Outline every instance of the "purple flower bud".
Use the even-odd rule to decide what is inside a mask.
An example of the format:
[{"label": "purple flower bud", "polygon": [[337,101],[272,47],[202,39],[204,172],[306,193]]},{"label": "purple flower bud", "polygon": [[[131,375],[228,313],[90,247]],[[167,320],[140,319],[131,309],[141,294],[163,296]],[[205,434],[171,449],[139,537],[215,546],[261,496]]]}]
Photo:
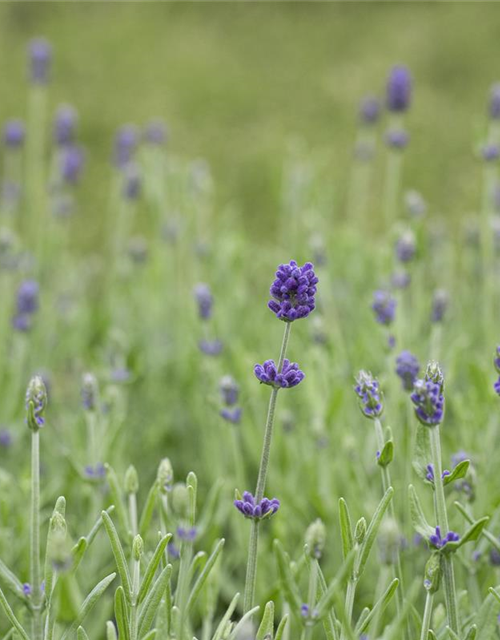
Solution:
[{"label": "purple flower bud", "polygon": [[242,415],[242,407],[226,407],[220,410],[220,416],[225,420],[233,424],[240,424]]},{"label": "purple flower bud", "polygon": [[210,340],[203,339],[199,341],[198,345],[201,352],[209,356],[219,356],[223,349],[223,342],[217,339]]},{"label": "purple flower bud", "polygon": [[196,527],[187,528],[183,527],[177,527],[177,535],[180,540],[187,542],[194,542],[197,535],[197,531]]},{"label": "purple flower bud", "polygon": [[211,318],[213,309],[213,297],[210,289],[208,285],[203,283],[200,283],[195,286],[194,290],[194,294],[198,307],[198,312],[200,319],[207,320]]},{"label": "purple flower bud", "polygon": [[144,131],[144,138],[147,143],[154,145],[163,145],[167,141],[168,135],[167,128],[164,122],[160,120],[154,120],[147,124]]},{"label": "purple flower bud", "polygon": [[449,542],[455,542],[460,540],[460,536],[456,533],[452,531],[448,532],[444,538],[442,538],[441,533],[440,527],[438,525],[435,530],[435,534],[432,534],[429,538],[429,543],[434,547],[438,549],[442,549]]},{"label": "purple flower bud", "polygon": [[420,365],[417,358],[413,354],[404,349],[396,359],[396,372],[402,381],[403,389],[407,391],[412,391],[420,370]]},{"label": "purple flower bud", "polygon": [[123,125],[118,131],[115,138],[114,149],[114,163],[118,168],[123,169],[131,160],[138,143],[138,133],[136,127],[133,125]]},{"label": "purple flower bud", "polygon": [[449,299],[448,293],[443,289],[439,289],[434,292],[432,304],[431,319],[432,322],[442,322],[448,307]]},{"label": "purple flower bud", "polygon": [[397,302],[388,291],[378,290],[374,292],[373,298],[372,309],[375,314],[377,322],[384,325],[389,325],[394,321]]},{"label": "purple flower bud", "polygon": [[410,262],[415,256],[416,250],[416,246],[415,237],[412,231],[407,231],[398,238],[396,245],[396,255],[399,261],[405,263]]},{"label": "purple flower bud", "polygon": [[286,264],[280,265],[276,272],[276,277],[270,289],[270,293],[273,299],[268,302],[268,306],[279,319],[288,322],[307,317],[315,308],[315,296],[317,288],[318,279],[315,274],[313,264],[308,262],[301,267],[293,260]]},{"label": "purple flower bud", "polygon": [[90,480],[101,480],[106,477],[106,470],[104,465],[100,462],[93,465],[89,465],[85,466],[84,471],[85,476]]},{"label": "purple flower bud", "polygon": [[378,380],[373,377],[371,373],[361,370],[356,379],[356,384],[354,390],[359,399],[359,405],[362,412],[365,416],[372,419],[380,417],[383,412],[382,396],[379,385]]},{"label": "purple flower bud", "polygon": [[123,197],[128,200],[135,200],[139,197],[141,189],[141,178],[138,166],[134,163],[130,162],[124,167],[124,181],[122,191]]},{"label": "purple flower bud", "polygon": [[431,380],[424,380],[420,379],[415,382],[414,386],[414,390],[410,397],[415,409],[415,413],[419,421],[426,426],[434,426],[441,423],[444,415],[444,397],[441,386]]},{"label": "purple flower bud", "polygon": [[270,517],[276,513],[280,507],[280,501],[274,497],[273,499],[263,498],[258,504],[250,492],[244,491],[242,498],[234,501],[235,506],[246,518],[258,520]]},{"label": "purple flower bud", "polygon": [[300,370],[297,363],[291,363],[286,357],[283,362],[283,366],[281,372],[279,372],[277,366],[273,360],[267,360],[262,365],[256,364],[254,368],[255,375],[261,383],[278,388],[290,388],[296,386],[305,378],[305,374]]},{"label": "purple flower bud", "polygon": [[385,135],[385,139],[387,146],[395,150],[401,150],[405,149],[408,144],[409,140],[409,136],[407,132],[402,129],[388,129]]},{"label": "purple flower bud", "polygon": [[74,143],[75,134],[78,118],[76,110],[72,107],[68,105],[61,105],[57,110],[54,120],[53,129],[53,137],[56,144],[60,146],[68,145]]},{"label": "purple flower bud", "polygon": [[6,122],[4,126],[3,133],[3,137],[4,143],[7,147],[12,148],[18,148],[22,146],[24,142],[25,138],[25,127],[22,121],[17,119],[13,119]]},{"label": "purple flower bud", "polygon": [[35,84],[47,84],[49,77],[50,66],[52,58],[52,48],[49,42],[43,38],[36,38],[31,41],[29,45],[29,52],[30,74],[31,81]]},{"label": "purple flower bud", "polygon": [[221,379],[219,387],[222,398],[223,403],[228,406],[232,406],[237,404],[239,395],[239,386],[236,382],[232,376],[226,375]]},{"label": "purple flower bud", "polygon": [[494,547],[492,547],[489,554],[489,560],[491,565],[494,566],[500,566],[500,552]]},{"label": "purple flower bud", "polygon": [[116,367],[111,371],[110,375],[110,379],[112,383],[117,384],[123,384],[129,382],[131,378],[131,374],[130,370],[125,367]]},{"label": "purple flower bud", "polygon": [[489,112],[491,119],[500,119],[500,84],[496,83],[491,87],[490,94]]},{"label": "purple flower bud", "polygon": [[408,271],[400,270],[395,272],[392,276],[391,282],[392,286],[396,289],[406,289],[410,285],[411,281],[411,275]]},{"label": "purple flower bud", "polygon": [[5,449],[9,448],[12,444],[12,436],[9,430],[5,428],[1,428],[3,429],[0,429],[0,447]]},{"label": "purple flower bud", "polygon": [[380,113],[380,103],[378,99],[372,96],[366,96],[361,102],[359,110],[359,118],[362,123],[369,125],[376,123],[378,121]]},{"label": "purple flower bud", "polygon": [[62,180],[67,184],[74,185],[78,183],[83,169],[85,157],[81,147],[74,145],[70,145],[63,148],[60,158],[60,172]]},{"label": "purple flower bud", "polygon": [[28,583],[24,583],[22,589],[23,587],[23,591],[24,595],[28,597],[32,595],[32,588],[30,584]]},{"label": "purple flower bud", "polygon": [[412,79],[408,67],[399,65],[392,68],[387,81],[386,92],[386,105],[388,110],[392,112],[404,112],[409,108],[411,100],[412,84]]},{"label": "purple flower bud", "polygon": [[493,143],[488,143],[482,146],[481,155],[482,159],[486,162],[492,162],[497,160],[500,156],[500,149],[498,145]]},{"label": "purple flower bud", "polygon": [[17,291],[16,306],[18,314],[26,314],[30,315],[35,313],[39,307],[39,286],[37,282],[32,280],[26,280],[21,283]]}]

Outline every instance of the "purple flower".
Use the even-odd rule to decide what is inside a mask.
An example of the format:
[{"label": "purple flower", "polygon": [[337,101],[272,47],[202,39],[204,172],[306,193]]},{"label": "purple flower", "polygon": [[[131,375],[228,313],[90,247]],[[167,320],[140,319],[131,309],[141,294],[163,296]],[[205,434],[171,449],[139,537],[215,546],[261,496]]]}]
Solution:
[{"label": "purple flower", "polygon": [[70,144],[74,142],[75,134],[78,118],[76,110],[71,105],[60,105],[56,112],[53,125],[53,137],[55,142],[58,146],[62,146]]},{"label": "purple flower", "polygon": [[6,122],[4,126],[3,133],[3,137],[4,143],[7,147],[12,148],[18,148],[23,145],[25,137],[25,127],[22,121],[17,119],[13,119]]},{"label": "purple flower", "polygon": [[493,386],[496,393],[500,396],[500,376],[496,381]]},{"label": "purple flower", "polygon": [[48,82],[50,67],[52,56],[52,48],[49,42],[43,38],[36,38],[31,41],[29,45],[30,79],[35,84],[45,84]]},{"label": "purple flower", "polygon": [[432,304],[431,317],[431,322],[442,322],[448,307],[449,297],[447,291],[443,289],[439,289],[434,292]]},{"label": "purple flower", "polygon": [[198,346],[200,350],[205,354],[211,356],[219,356],[223,349],[223,342],[217,339],[211,340],[202,339],[198,342]]},{"label": "purple flower", "polygon": [[28,583],[24,583],[22,588],[23,590],[24,595],[28,597],[32,595],[32,588],[30,584]]},{"label": "purple flower", "polygon": [[[434,483],[435,478],[434,471],[434,467],[432,464],[428,464],[426,468],[427,472],[426,474],[426,478],[429,482]],[[444,470],[441,475],[441,478],[444,479],[445,477],[450,475],[450,471],[448,470]]]},{"label": "purple flower", "polygon": [[420,370],[420,365],[417,358],[413,354],[404,349],[396,359],[396,373],[401,378],[404,390],[408,391],[412,391]]},{"label": "purple flower", "polygon": [[47,402],[47,394],[45,386],[40,376],[34,376],[28,385],[25,397],[25,403],[27,414],[27,422],[29,427],[34,430],[42,428],[45,424],[44,414]]},{"label": "purple flower", "polygon": [[496,82],[491,88],[490,95],[489,112],[491,119],[500,119],[500,84]]},{"label": "purple flower", "polygon": [[32,280],[27,280],[22,282],[17,291],[17,312],[20,314],[33,314],[38,310],[39,302],[39,286],[37,282]]},{"label": "purple flower", "polygon": [[499,158],[500,154],[500,149],[498,145],[493,143],[488,143],[482,146],[481,153],[482,159],[487,162],[491,162],[495,161]]},{"label": "purple flower", "polygon": [[231,375],[225,375],[220,381],[219,387],[222,398],[224,404],[228,406],[232,406],[237,404],[239,395],[239,386]]},{"label": "purple flower", "polygon": [[268,302],[268,306],[279,319],[288,322],[307,317],[315,308],[315,296],[317,289],[318,278],[316,277],[312,263],[306,263],[300,268],[294,260],[287,264],[280,265],[276,272],[276,277],[270,289],[270,293],[273,299]]},{"label": "purple flower", "polygon": [[272,499],[264,498],[257,504],[254,497],[250,492],[245,491],[242,498],[234,501],[235,507],[247,518],[258,520],[270,517],[276,513],[280,507],[280,501],[275,498]]},{"label": "purple flower", "polygon": [[366,96],[361,102],[359,110],[359,118],[362,123],[369,125],[376,123],[378,121],[380,113],[380,103],[378,99],[372,96]]},{"label": "purple flower", "polygon": [[225,420],[233,424],[240,424],[241,420],[242,412],[242,407],[226,407],[220,410],[220,416]]},{"label": "purple flower", "polygon": [[411,100],[412,82],[411,76],[407,67],[399,65],[392,68],[387,81],[386,92],[386,105],[388,110],[392,112],[404,112],[409,108]]},{"label": "purple flower", "polygon": [[200,283],[195,286],[194,290],[194,294],[198,307],[198,312],[200,319],[204,320],[208,320],[212,316],[213,306],[213,297],[210,289],[207,284]]},{"label": "purple flower", "polygon": [[416,250],[416,246],[414,234],[410,231],[405,231],[398,239],[396,243],[396,255],[399,261],[405,263],[410,262],[415,256]]},{"label": "purple flower", "polygon": [[354,390],[360,400],[359,405],[362,412],[365,416],[372,419],[380,417],[383,411],[382,395],[380,389],[378,381],[373,377],[371,373],[361,370],[356,379],[356,384]]},{"label": "purple flower", "polygon": [[187,528],[181,527],[177,527],[177,535],[180,540],[188,542],[194,542],[197,535],[197,531],[196,527]]},{"label": "purple flower", "polygon": [[409,140],[409,136],[407,132],[402,129],[388,129],[385,135],[385,139],[387,146],[393,149],[398,150],[403,150],[408,144]]},{"label": "purple flower", "polygon": [[410,285],[411,281],[411,277],[410,273],[404,270],[397,270],[392,276],[391,282],[392,286],[396,289],[406,289]]},{"label": "purple flower", "polygon": [[439,425],[442,421],[444,413],[444,398],[441,385],[431,380],[418,379],[414,385],[414,390],[410,397],[415,407],[415,413],[420,422],[427,426],[432,426]]},{"label": "purple flower", "polygon": [[448,542],[454,542],[459,541],[460,537],[458,534],[452,531],[448,532],[444,538],[441,537],[441,531],[439,525],[435,529],[435,534],[432,534],[429,538],[429,543],[434,547],[438,549],[442,549]]},{"label": "purple flower", "polygon": [[178,559],[180,558],[180,554],[179,550],[173,542],[169,542],[167,546],[167,551],[169,556],[174,559]]},{"label": "purple flower", "polygon": [[497,372],[500,373],[500,346],[499,344],[496,348],[496,352],[494,360],[494,365]]},{"label": "purple flower", "polygon": [[298,363],[291,363],[286,357],[283,362],[282,370],[279,372],[274,360],[267,360],[262,364],[256,364],[254,368],[254,373],[261,383],[272,386],[275,388],[290,388],[296,386],[304,379],[305,375],[299,368]]},{"label": "purple flower", "polygon": [[124,167],[124,179],[122,191],[123,197],[128,200],[135,200],[139,197],[141,189],[141,178],[138,166],[134,163],[130,162]]},{"label": "purple flower", "polygon": [[305,603],[301,605],[301,609],[300,612],[302,617],[306,619],[315,620],[318,618],[318,612],[316,608],[315,608],[311,610],[310,606]]},{"label": "purple flower", "polygon": [[121,384],[129,382],[131,378],[131,374],[130,370],[125,367],[116,367],[111,371],[110,375],[110,379],[112,383],[117,384]]},{"label": "purple flower", "polygon": [[60,174],[63,181],[68,184],[74,185],[79,181],[84,164],[85,156],[82,148],[76,145],[69,145],[64,147],[60,157]]},{"label": "purple flower", "polygon": [[0,447],[4,448],[8,448],[11,446],[12,442],[12,436],[9,430],[4,428],[0,430]]},{"label": "purple flower", "polygon": [[372,309],[375,314],[377,322],[384,325],[390,325],[394,320],[397,302],[396,301],[389,292],[382,290],[378,290],[374,292],[373,298]]},{"label": "purple flower", "polygon": [[162,145],[166,142],[168,135],[167,128],[164,122],[160,120],[154,120],[146,125],[144,132],[144,138],[149,144],[156,145]]},{"label": "purple flower", "polygon": [[114,157],[114,163],[118,168],[123,169],[131,160],[138,143],[138,133],[136,127],[133,125],[123,125],[118,131],[115,138],[113,159]]},{"label": "purple flower", "polygon": [[105,478],[106,474],[105,468],[103,464],[99,462],[94,465],[86,465],[84,469],[84,473],[86,477],[90,480],[94,480],[101,479]]}]

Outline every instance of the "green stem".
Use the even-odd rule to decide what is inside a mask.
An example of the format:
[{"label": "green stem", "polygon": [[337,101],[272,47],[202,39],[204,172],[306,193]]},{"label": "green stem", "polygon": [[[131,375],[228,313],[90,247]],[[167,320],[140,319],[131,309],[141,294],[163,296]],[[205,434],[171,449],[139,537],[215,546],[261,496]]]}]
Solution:
[{"label": "green stem", "polygon": [[[279,388],[273,387],[271,392],[265,429],[264,440],[255,495],[256,504],[260,502],[264,496],[266,482],[270,456],[275,411],[278,392]],[[255,594],[255,588],[257,568],[258,541],[260,520],[252,520],[249,545],[244,597],[244,613],[248,612],[253,606]],[[291,322],[286,322],[277,368],[278,372],[281,372],[286,354],[291,330]]]},{"label": "green stem", "polygon": [[31,464],[32,484],[31,517],[31,577],[33,618],[32,621],[32,632],[33,640],[42,640],[43,634],[42,615],[41,611],[42,605],[41,579],[40,568],[40,467],[39,444],[39,431],[37,430],[32,432],[32,451]]},{"label": "green stem", "polygon": [[[318,562],[316,559],[312,559],[310,567],[308,597],[308,603],[310,612],[313,612],[316,604],[317,594],[318,572]],[[310,640],[313,632],[313,626],[310,624],[306,624],[302,633],[302,640]]]},{"label": "green stem", "polygon": [[342,631],[341,640],[345,640],[346,636],[345,625],[351,624],[356,590],[357,584],[357,580],[351,577],[347,584],[346,596],[345,605],[345,623],[344,627]]},{"label": "green stem", "polygon": [[[449,529],[446,505],[442,475],[442,468],[439,424],[431,428],[430,438],[434,472],[435,504],[435,513],[437,524],[440,528],[443,535],[446,535]],[[452,557],[447,554],[443,554],[443,583],[449,626],[457,635],[459,632],[458,608]]]},{"label": "green stem", "polygon": [[137,536],[138,530],[137,519],[137,499],[135,493],[129,493],[129,513],[131,528],[131,532],[133,537]]},{"label": "green stem", "polygon": [[138,634],[138,622],[137,597],[139,592],[140,582],[140,560],[133,559],[132,599],[130,617],[130,640],[137,640]]},{"label": "green stem", "polygon": [[384,210],[386,226],[386,232],[391,229],[396,217],[399,191],[400,176],[401,172],[402,156],[401,152],[393,149],[389,149],[387,162],[385,191],[384,204]]},{"label": "green stem", "polygon": [[420,640],[428,640],[428,634],[430,627],[433,605],[434,594],[429,591],[427,591],[424,613],[420,638]]}]

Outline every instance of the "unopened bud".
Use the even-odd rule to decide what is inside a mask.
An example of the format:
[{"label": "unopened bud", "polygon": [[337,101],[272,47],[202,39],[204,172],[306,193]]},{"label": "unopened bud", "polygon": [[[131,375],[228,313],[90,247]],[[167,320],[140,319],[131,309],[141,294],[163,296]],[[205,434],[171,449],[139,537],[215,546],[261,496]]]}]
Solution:
[{"label": "unopened bud", "polygon": [[39,376],[34,376],[30,381],[27,389],[26,398],[27,424],[32,431],[37,431],[44,426],[45,423],[44,414],[47,403],[47,394],[45,386],[41,377]]},{"label": "unopened bud", "polygon": [[307,529],[305,536],[305,541],[308,547],[311,557],[318,559],[321,558],[326,542],[326,528],[321,519],[317,519]]},{"label": "unopened bud", "polygon": [[179,518],[187,518],[189,511],[189,505],[190,503],[188,490],[185,484],[179,483],[173,486],[171,502],[173,510]]},{"label": "unopened bud", "polygon": [[140,535],[136,535],[133,541],[133,555],[135,562],[139,562],[143,553],[144,546],[142,537]]},{"label": "unopened bud", "polygon": [[164,493],[169,493],[172,489],[174,478],[174,474],[172,466],[169,458],[163,458],[158,468],[157,477],[157,481],[161,491]]},{"label": "unopened bud", "polygon": [[130,465],[127,470],[125,476],[125,491],[127,495],[134,494],[138,493],[139,487],[139,481],[137,472],[134,466]]},{"label": "unopened bud", "polygon": [[361,517],[358,521],[355,528],[354,537],[358,545],[360,545],[363,543],[366,533],[367,527],[365,518]]}]

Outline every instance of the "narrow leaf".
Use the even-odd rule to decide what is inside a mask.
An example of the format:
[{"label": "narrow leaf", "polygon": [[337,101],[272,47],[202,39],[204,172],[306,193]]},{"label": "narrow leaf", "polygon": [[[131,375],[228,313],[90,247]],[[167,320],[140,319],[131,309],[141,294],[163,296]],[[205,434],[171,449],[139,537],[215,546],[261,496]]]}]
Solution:
[{"label": "narrow leaf", "polygon": [[218,558],[222,551],[225,541],[224,539],[220,539],[217,543],[206,564],[203,570],[198,577],[190,593],[186,606],[186,616],[187,616],[199,595]]},{"label": "narrow leaf", "polygon": [[239,598],[240,594],[238,592],[232,600],[229,606],[219,624],[213,637],[213,640],[222,640],[222,634],[225,630],[226,626],[230,620],[233,613],[236,608]]},{"label": "narrow leaf", "polygon": [[131,602],[132,595],[131,580],[127,563],[124,552],[115,527],[110,517],[106,511],[102,511],[103,522],[110,541],[118,572],[119,573],[127,600]]},{"label": "narrow leaf", "polygon": [[288,621],[288,615],[285,615],[278,626],[274,640],[282,640],[284,636],[285,629],[287,625]]},{"label": "narrow leaf", "polygon": [[160,540],[150,561],[146,569],[142,583],[138,595],[138,605],[142,602],[146,596],[153,580],[164,553],[166,547],[172,536],[171,534],[167,534]]},{"label": "narrow leaf", "polygon": [[384,495],[377,508],[368,528],[359,553],[359,557],[356,564],[355,570],[356,578],[359,578],[363,571],[371,550],[376,538],[381,522],[386,511],[393,496],[394,491],[392,487],[389,487]]},{"label": "narrow leaf", "polygon": [[378,612],[382,613],[391,601],[399,585],[399,580],[395,578],[383,594],[363,620],[360,619],[355,629],[355,634],[359,635],[368,629],[368,627],[373,618]]},{"label": "narrow leaf", "polygon": [[172,571],[172,565],[168,564],[163,570],[152,587],[144,603],[139,619],[139,636],[141,637],[149,631],[155,617],[162,598],[166,590]]},{"label": "narrow leaf", "polygon": [[128,606],[123,587],[120,585],[115,592],[115,616],[120,640],[129,640],[130,636]]},{"label": "narrow leaf", "polygon": [[89,640],[89,638],[85,630],[82,626],[79,626],[77,630],[77,640]]},{"label": "narrow leaf", "polygon": [[0,605],[3,609],[8,619],[11,624],[19,634],[23,640],[30,640],[26,632],[20,623],[17,619],[9,605],[2,590],[0,588]]},{"label": "narrow leaf", "polygon": [[410,512],[411,519],[413,527],[417,533],[419,533],[424,539],[428,540],[430,536],[434,534],[434,530],[428,523],[423,512],[418,496],[413,485],[410,485],[408,489],[408,493]]},{"label": "narrow leaf", "polygon": [[260,626],[259,627],[255,640],[265,640],[266,636],[272,637],[274,633],[274,601],[269,601],[266,605]]},{"label": "narrow leaf", "polygon": [[354,542],[352,529],[352,525],[349,512],[346,501],[342,498],[339,499],[339,516],[341,533],[343,554],[344,560],[346,559],[354,546]]},{"label": "narrow leaf", "polygon": [[465,477],[467,473],[469,468],[470,462],[469,460],[463,460],[457,464],[450,474],[444,476],[443,481],[443,485],[445,486],[456,481],[456,480],[461,479]]}]

